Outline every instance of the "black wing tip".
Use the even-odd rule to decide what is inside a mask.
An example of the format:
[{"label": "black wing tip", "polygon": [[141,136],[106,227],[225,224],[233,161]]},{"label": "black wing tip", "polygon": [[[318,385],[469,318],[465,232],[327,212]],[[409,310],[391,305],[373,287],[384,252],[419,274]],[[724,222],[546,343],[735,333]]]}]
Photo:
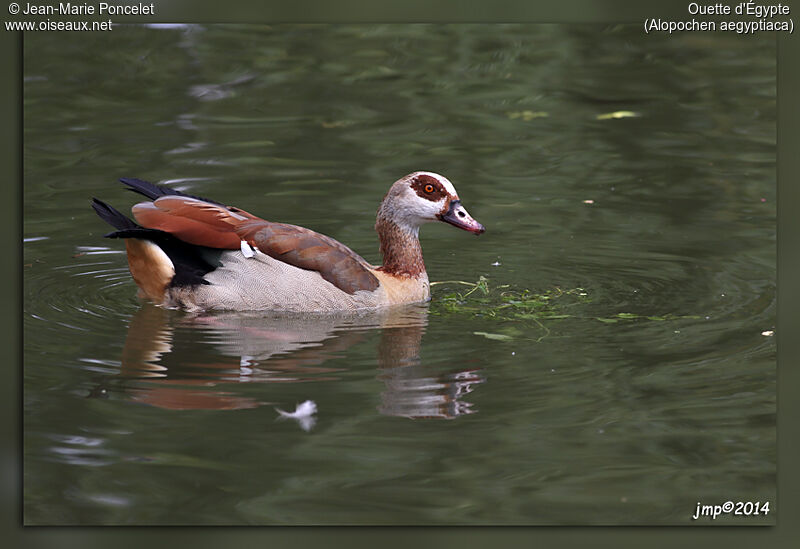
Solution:
[{"label": "black wing tip", "polygon": [[110,206],[101,200],[95,197],[92,197],[92,206],[94,209],[103,208],[110,208]]},{"label": "black wing tip", "polygon": [[99,217],[107,223],[119,231],[132,230],[142,228],[132,220],[108,204],[94,197],[92,199],[92,207]]},{"label": "black wing tip", "polygon": [[123,177],[118,180],[128,186],[128,190],[141,194],[153,200],[163,196],[182,196],[197,199],[221,206],[228,207],[223,204],[214,200],[189,194],[166,185],[152,183],[147,181],[136,178]]},{"label": "black wing tip", "polygon": [[128,177],[120,177],[119,181],[126,184],[142,184],[151,185],[153,184],[149,182],[138,178]]},{"label": "black wing tip", "polygon": [[129,188],[127,190],[141,194],[152,200],[156,199],[162,196],[181,194],[180,192],[165,185],[160,185],[136,178],[123,177],[118,180]]}]

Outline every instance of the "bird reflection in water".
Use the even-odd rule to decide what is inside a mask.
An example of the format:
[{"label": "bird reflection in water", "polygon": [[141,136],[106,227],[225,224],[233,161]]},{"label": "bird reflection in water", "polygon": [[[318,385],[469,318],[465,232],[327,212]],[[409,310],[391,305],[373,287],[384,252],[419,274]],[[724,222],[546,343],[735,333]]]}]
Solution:
[{"label": "bird reflection in water", "polygon": [[[295,403],[265,401],[253,396],[254,391],[239,386],[246,383],[313,383],[341,381],[342,361],[330,362],[334,358],[341,358],[348,349],[371,338],[376,329],[381,333],[377,351],[378,379],[385,384],[378,410],[381,414],[411,418],[438,418],[451,419],[477,411],[463,397],[484,381],[478,368],[446,370],[425,365],[420,357],[420,347],[427,323],[427,306],[409,306],[369,312],[329,315],[258,313],[249,314],[237,313],[190,315],[145,304],[131,319],[121,359],[121,373],[94,390],[90,396],[106,396],[111,384],[122,389],[127,398],[160,408],[178,410],[231,410],[253,408],[265,405],[293,407]],[[323,395],[313,395],[321,389],[309,386],[303,397],[319,401]]]},{"label": "bird reflection in water", "polygon": [[476,411],[469,402],[461,398],[472,391],[475,385],[484,382],[477,368],[451,371],[446,373],[437,372],[423,366],[420,354],[420,346],[424,328],[423,324],[416,326],[390,327],[383,328],[378,349],[379,379],[385,383],[386,389],[381,393],[382,402],[378,409],[382,414],[412,418],[434,418],[451,419]]}]

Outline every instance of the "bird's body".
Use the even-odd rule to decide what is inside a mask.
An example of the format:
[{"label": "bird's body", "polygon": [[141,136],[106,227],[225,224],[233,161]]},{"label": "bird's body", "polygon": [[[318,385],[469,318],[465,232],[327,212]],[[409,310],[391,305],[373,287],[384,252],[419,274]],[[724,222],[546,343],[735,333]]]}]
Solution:
[{"label": "bird's body", "polygon": [[390,189],[380,206],[375,227],[378,232],[384,261],[382,266],[371,265],[348,247],[331,238],[302,227],[267,221],[239,209],[185,194],[169,187],[132,179],[120,180],[133,190],[151,199],[133,206],[134,222],[107,204],[95,199],[93,205],[98,215],[118,230],[105,236],[125,239],[130,271],[143,296],[160,305],[191,310],[269,310],[322,312],[378,308],[403,303],[423,302],[430,298],[430,287],[418,238],[419,226],[424,222],[441,220],[479,235],[485,229],[463,209],[451,183],[445,177],[429,172],[415,172],[397,181]]}]

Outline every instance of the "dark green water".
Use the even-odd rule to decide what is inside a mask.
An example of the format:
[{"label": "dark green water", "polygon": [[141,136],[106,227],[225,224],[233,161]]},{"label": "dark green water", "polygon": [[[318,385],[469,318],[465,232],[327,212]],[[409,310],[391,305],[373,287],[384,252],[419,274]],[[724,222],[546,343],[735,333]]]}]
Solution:
[{"label": "dark green water", "polygon": [[[776,517],[775,329],[775,41],[721,34],[643,35],[639,26],[387,26],[231,26],[160,29],[121,26],[108,33],[29,33],[24,39],[24,521],[29,524],[691,524],[697,503],[772,502],[769,516],[720,516],[713,524],[772,524]],[[435,286],[433,304],[389,313],[340,319],[265,315],[200,315],[161,310],[137,300],[120,242],[101,238],[109,229],[90,210],[93,195],[126,210],[137,200],[115,181],[123,175],[169,183],[274,220],[304,225],[339,239],[373,262],[380,261],[372,226],[377,205],[393,180],[417,169],[441,172],[453,181],[469,211],[488,228],[478,239],[444,225],[423,227],[422,242],[431,281],[488,279],[493,296],[482,314],[445,308],[443,296],[469,288],[452,282]],[[586,293],[551,320],[494,315],[501,284],[514,291]],[[309,399],[317,403],[316,423],[307,429],[275,412]]]}]

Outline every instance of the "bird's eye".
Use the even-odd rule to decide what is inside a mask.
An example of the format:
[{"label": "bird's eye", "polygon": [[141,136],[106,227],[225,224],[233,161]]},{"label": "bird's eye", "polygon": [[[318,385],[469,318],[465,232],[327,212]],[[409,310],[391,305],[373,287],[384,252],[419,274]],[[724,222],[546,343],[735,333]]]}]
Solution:
[{"label": "bird's eye", "polygon": [[424,188],[424,191],[429,194],[433,192],[434,190],[434,186],[431,184],[426,184]]}]

